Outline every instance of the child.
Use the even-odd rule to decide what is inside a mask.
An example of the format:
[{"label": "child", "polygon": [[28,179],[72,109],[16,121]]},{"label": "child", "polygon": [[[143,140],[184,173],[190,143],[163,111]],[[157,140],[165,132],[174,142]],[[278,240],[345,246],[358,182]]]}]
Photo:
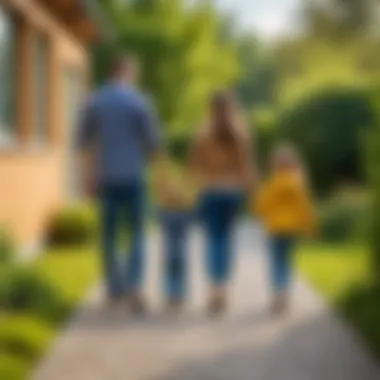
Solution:
[{"label": "child", "polygon": [[254,206],[257,213],[269,235],[271,280],[274,291],[274,298],[271,312],[280,313],[286,310],[288,305],[288,295],[291,276],[291,269],[292,251],[298,239],[303,236],[309,236],[314,234],[315,222],[313,207],[300,161],[294,149],[289,145],[282,145],[275,150],[271,161],[271,173],[269,179],[260,190]]},{"label": "child", "polygon": [[186,293],[186,278],[187,272],[186,257],[188,232],[191,218],[191,209],[193,201],[193,196],[189,182],[182,171],[167,161],[164,164],[163,176],[158,186],[158,201],[160,210],[159,214],[164,240],[164,260],[165,280],[164,284],[168,311],[178,312],[182,307]]}]

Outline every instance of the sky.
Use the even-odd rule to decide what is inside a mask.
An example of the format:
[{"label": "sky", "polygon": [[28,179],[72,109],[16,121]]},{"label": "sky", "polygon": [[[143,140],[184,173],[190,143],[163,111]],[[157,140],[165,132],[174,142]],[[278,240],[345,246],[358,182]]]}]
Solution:
[{"label": "sky", "polygon": [[263,38],[275,38],[285,33],[292,33],[296,31],[299,23],[297,23],[297,11],[299,11],[302,0],[216,0],[222,10],[230,11],[234,14],[240,25],[244,29],[256,30]]}]

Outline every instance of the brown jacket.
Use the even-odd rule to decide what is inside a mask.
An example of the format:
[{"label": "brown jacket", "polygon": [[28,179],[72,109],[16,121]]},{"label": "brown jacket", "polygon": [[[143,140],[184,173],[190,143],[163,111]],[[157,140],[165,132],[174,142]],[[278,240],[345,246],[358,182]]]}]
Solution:
[{"label": "brown jacket", "polygon": [[197,179],[201,188],[203,187],[234,186],[242,188],[246,188],[250,186],[253,178],[253,158],[251,152],[251,140],[248,134],[242,131],[237,131],[235,135],[235,140],[230,144],[223,143],[209,127],[201,131],[195,138],[191,146],[189,157],[189,166],[192,173]]}]

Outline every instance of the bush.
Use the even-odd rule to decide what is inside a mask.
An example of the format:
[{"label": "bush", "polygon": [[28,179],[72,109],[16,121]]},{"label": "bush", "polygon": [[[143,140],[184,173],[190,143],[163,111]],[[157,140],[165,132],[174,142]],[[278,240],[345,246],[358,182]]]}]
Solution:
[{"label": "bush", "polygon": [[357,181],[363,180],[363,172],[361,162],[362,137],[364,132],[375,123],[375,116],[369,95],[356,89],[344,88],[323,90],[304,99],[298,104],[282,113],[277,125],[280,137],[292,141],[299,149],[309,168],[314,187],[322,195],[328,194],[339,182],[347,179]]},{"label": "bush", "polygon": [[2,229],[0,229],[0,265],[3,264],[9,264],[12,260],[14,256],[15,250],[15,246],[14,242],[9,233]]},{"label": "bush", "polygon": [[6,308],[6,304],[8,296],[9,288],[9,280],[11,268],[10,266],[5,266],[0,265],[0,312]]},{"label": "bush", "polygon": [[368,236],[369,210],[369,203],[367,198],[357,198],[347,195],[340,194],[331,198],[331,199],[321,207],[319,214],[319,234],[322,241],[333,243],[351,241],[366,240]]},{"label": "bush", "polygon": [[29,370],[30,365],[27,359],[15,355],[5,354],[0,354],[0,380],[21,380],[25,379],[27,374]]},{"label": "bush", "polygon": [[45,351],[47,346],[51,340],[53,335],[53,331],[49,325],[38,319],[26,316],[15,316],[7,316],[2,322],[0,326],[0,351],[10,353],[30,359],[35,359],[41,356]]},{"label": "bush", "polygon": [[96,219],[94,211],[92,207],[88,207],[85,205],[76,205],[64,209],[55,214],[50,220],[47,226],[47,230],[46,234],[48,244],[55,246],[82,245],[89,243],[96,237]]},{"label": "bush", "polygon": [[380,326],[379,322],[380,316],[380,305],[379,301],[380,297],[380,288],[371,284],[354,287],[340,303],[339,305],[344,315],[355,327],[379,359],[380,357]]},{"label": "bush", "polygon": [[4,272],[4,277],[2,281],[2,299],[0,303],[6,310],[21,311],[27,311],[31,313],[42,317],[53,322],[58,322],[67,315],[67,309],[64,301],[57,291],[45,277],[35,269],[21,266],[17,266]]}]

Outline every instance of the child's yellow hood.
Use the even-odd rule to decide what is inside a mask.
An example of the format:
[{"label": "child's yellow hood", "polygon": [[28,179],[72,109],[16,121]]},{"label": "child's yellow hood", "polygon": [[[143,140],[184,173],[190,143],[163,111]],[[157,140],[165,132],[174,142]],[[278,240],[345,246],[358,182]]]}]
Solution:
[{"label": "child's yellow hood", "polygon": [[268,184],[272,191],[293,191],[291,192],[298,191],[303,185],[301,175],[298,173],[293,172],[289,170],[282,170],[274,173],[270,179]]}]

